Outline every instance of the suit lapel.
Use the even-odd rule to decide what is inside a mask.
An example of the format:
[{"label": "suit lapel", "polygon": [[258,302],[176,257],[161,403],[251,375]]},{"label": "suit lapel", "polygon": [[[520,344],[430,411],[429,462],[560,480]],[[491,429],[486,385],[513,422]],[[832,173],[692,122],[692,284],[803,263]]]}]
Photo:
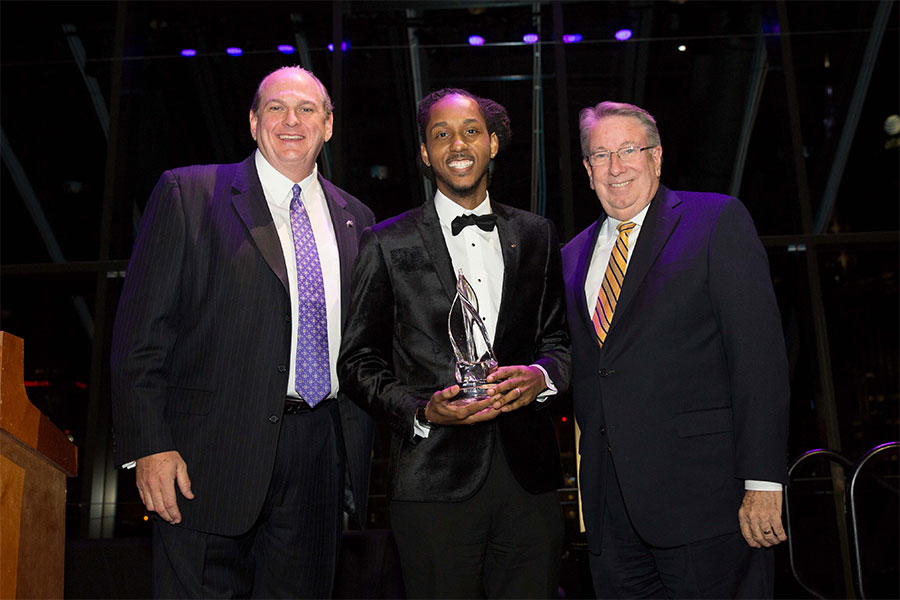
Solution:
[{"label": "suit lapel", "polygon": [[494,338],[495,343],[502,339],[502,335],[509,320],[503,316],[508,315],[512,310],[510,303],[515,303],[514,292],[517,286],[520,263],[520,250],[519,245],[520,241],[517,229],[511,215],[502,204],[492,203],[493,212],[497,215],[497,227],[502,254],[504,271],[498,317]]},{"label": "suit lapel", "polygon": [[440,224],[433,200],[428,200],[422,207],[419,220],[416,224],[423,241],[424,246],[430,257],[435,270],[447,297],[451,302],[456,293],[456,274],[453,268],[452,261],[441,230]]},{"label": "suit lapel", "polygon": [[343,324],[349,308],[349,293],[353,262],[355,255],[354,251],[357,245],[357,235],[356,228],[360,226],[355,222],[355,218],[346,208],[347,202],[337,191],[331,183],[319,175],[318,179],[324,194],[328,208],[339,253],[341,288],[341,300],[342,314],[341,323]]},{"label": "suit lapel", "polygon": [[247,228],[254,242],[265,261],[282,283],[286,292],[289,286],[282,248],[255,168],[254,155],[250,157],[238,165],[232,184],[232,204]]},{"label": "suit lapel", "polygon": [[652,202],[643,223],[641,232],[628,265],[625,278],[615,311],[608,336],[612,336],[617,324],[626,312],[631,301],[677,225],[681,217],[678,207],[681,201],[675,193],[661,185]]}]

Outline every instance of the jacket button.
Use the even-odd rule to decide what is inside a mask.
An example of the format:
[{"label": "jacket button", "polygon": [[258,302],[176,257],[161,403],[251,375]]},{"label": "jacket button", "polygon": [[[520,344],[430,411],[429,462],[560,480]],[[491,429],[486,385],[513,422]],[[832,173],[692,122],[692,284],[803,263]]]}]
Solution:
[{"label": "jacket button", "polygon": [[285,373],[287,370],[286,366],[283,364],[279,364],[277,367],[277,371],[280,373]]},{"label": "jacket button", "polygon": [[290,322],[291,320],[291,314],[289,313],[287,314],[285,314],[284,318],[285,322]]},{"label": "jacket button", "polygon": [[602,436],[606,435],[606,431],[605,427],[601,427],[600,430],[600,435]]},{"label": "jacket button", "polygon": [[277,415],[273,414],[269,416],[268,419],[270,423],[275,424],[279,421],[279,417]]},{"label": "jacket button", "polygon": [[601,377],[607,377],[610,373],[611,372],[607,369],[603,368],[598,372]]}]

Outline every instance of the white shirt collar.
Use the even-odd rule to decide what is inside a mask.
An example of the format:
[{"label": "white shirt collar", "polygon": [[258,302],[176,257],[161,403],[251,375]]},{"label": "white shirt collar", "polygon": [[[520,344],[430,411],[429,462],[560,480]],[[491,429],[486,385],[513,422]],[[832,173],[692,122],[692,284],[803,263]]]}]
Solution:
[{"label": "white shirt collar", "polygon": [[[649,202],[639,213],[628,221],[635,223],[636,226],[641,227],[650,206]],[[622,221],[616,219],[609,215],[607,215],[606,224],[608,224],[608,231],[612,232]]]},{"label": "white shirt collar", "polygon": [[490,201],[489,193],[486,192],[485,198],[474,210],[467,210],[449,198],[439,190],[435,192],[434,203],[441,225],[449,228],[454,218],[466,214],[483,215],[492,213],[492,209]]},{"label": "white shirt collar", "polygon": [[[258,175],[266,197],[274,204],[281,207],[289,204],[292,197],[292,188],[295,183],[274,168],[257,149],[255,153],[255,162]],[[309,197],[317,184],[317,166],[315,164],[311,174],[298,183],[305,197]]]}]

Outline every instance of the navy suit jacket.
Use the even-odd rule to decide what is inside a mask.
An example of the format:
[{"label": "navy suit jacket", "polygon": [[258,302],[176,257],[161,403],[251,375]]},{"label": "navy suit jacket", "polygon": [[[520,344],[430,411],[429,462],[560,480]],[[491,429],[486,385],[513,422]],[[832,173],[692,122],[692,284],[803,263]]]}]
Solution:
[{"label": "navy suit jacket", "polygon": [[669,548],[737,530],[745,478],[786,483],[786,445],[789,392],[787,362],[779,313],[769,275],[767,258],[748,213],[738,199],[715,194],[670,191],[661,185],[649,208],[630,261],[607,338],[601,349],[594,333],[585,298],[585,279],[603,216],[564,247],[562,256],[573,350],[573,395],[576,418],[582,430],[580,482],[589,546],[598,552],[602,528],[601,514],[605,487],[616,485],[606,467],[611,450],[625,503],[635,529],[650,544]]},{"label": "navy suit jacket", "polygon": [[[364,234],[353,278],[353,299],[339,362],[341,381],[355,401],[385,419],[392,429],[390,497],[395,500],[445,502],[462,501],[474,495],[487,477],[496,435],[500,436],[507,461],[519,484],[530,493],[548,492],[561,487],[562,479],[558,445],[549,412],[536,402],[481,424],[433,429],[427,439],[416,438],[413,428],[415,407],[437,391],[454,384],[455,357],[447,334],[447,318],[456,289],[456,277],[432,200],[420,207],[377,225]],[[570,364],[558,239],[551,222],[539,216],[492,202],[502,249],[504,268],[501,302],[493,346],[499,365],[540,364],[561,392],[568,387]]]},{"label": "navy suit jacket", "polygon": [[[111,375],[116,465],[161,451],[178,450],[186,462],[196,499],[178,498],[184,527],[224,535],[236,535],[247,531],[256,519],[264,501],[273,467],[287,385],[292,335],[287,273],[281,245],[251,156],[239,164],[191,166],[163,173],[146,207],[117,312],[111,348]],[[346,319],[352,266],[362,231],[374,222],[373,213],[358,200],[320,177],[339,249],[340,263],[322,267],[341,271],[342,320]],[[373,420],[341,393],[338,401],[346,456],[335,456],[335,468],[346,469],[358,515],[365,515]]]}]

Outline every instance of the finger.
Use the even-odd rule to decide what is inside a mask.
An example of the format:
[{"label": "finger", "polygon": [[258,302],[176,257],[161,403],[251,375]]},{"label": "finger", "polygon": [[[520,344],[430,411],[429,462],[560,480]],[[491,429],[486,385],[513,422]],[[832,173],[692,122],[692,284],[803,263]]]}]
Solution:
[{"label": "finger", "polygon": [[504,366],[506,367],[499,367],[487,376],[487,381],[492,383],[505,380],[517,374],[517,370],[513,367]]},{"label": "finger", "polygon": [[510,391],[508,395],[510,397],[511,401],[504,405],[501,410],[504,412],[508,412],[520,408],[529,403],[529,398],[525,396],[521,389],[517,387]]},{"label": "finger", "polygon": [[193,499],[194,495],[191,488],[191,482],[187,472],[186,466],[181,466],[177,472],[176,479],[179,489],[183,496],[188,499]]},{"label": "finger", "polygon": [[490,406],[466,418],[463,423],[467,425],[488,421],[495,418],[501,414],[501,413]]},{"label": "finger", "polygon": [[149,492],[150,500],[153,507],[153,511],[157,513],[161,518],[170,523],[172,518],[166,507],[161,493],[152,489],[152,486]]},{"label": "finger", "polygon": [[145,495],[143,491],[140,486],[137,486],[139,491],[139,495],[141,500],[144,504],[146,509],[150,512],[154,512],[152,502],[149,495]]},{"label": "finger", "polygon": [[169,516],[169,522],[173,524],[181,523],[181,515],[178,506],[175,491],[174,481],[163,489],[162,497],[162,501],[167,513]]},{"label": "finger", "polygon": [[760,536],[759,540],[762,546],[766,547],[770,547],[779,543],[778,535],[774,530],[774,526],[770,525],[759,525],[759,534]]},{"label": "finger", "polygon": [[514,385],[513,380],[508,380],[495,388],[494,393],[491,398],[494,404],[494,408],[498,409],[516,400],[522,396],[522,392],[521,388]]},{"label": "finger", "polygon": [[742,535],[750,547],[757,548],[762,547],[759,543],[755,538],[753,534],[749,523],[742,519],[739,522]]}]

